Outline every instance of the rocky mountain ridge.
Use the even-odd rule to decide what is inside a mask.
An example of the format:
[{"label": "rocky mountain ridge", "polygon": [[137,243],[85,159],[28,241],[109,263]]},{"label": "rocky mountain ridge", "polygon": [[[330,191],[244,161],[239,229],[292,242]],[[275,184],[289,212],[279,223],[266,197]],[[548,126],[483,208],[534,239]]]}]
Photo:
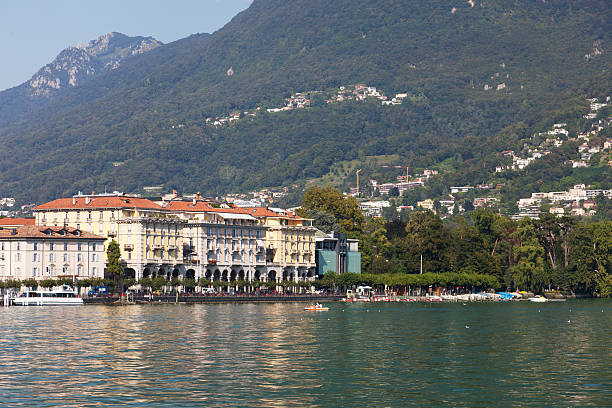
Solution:
[{"label": "rocky mountain ridge", "polygon": [[131,56],[145,53],[163,44],[152,37],[129,37],[120,33],[113,32],[98,37],[85,45],[81,44],[76,47],[69,47],[60,52],[56,59],[39,70],[27,83],[29,87],[29,97],[49,97],[55,92],[64,88],[78,86],[103,72],[118,68],[123,61]]},{"label": "rocky mountain ridge", "polygon": [[98,37],[85,44],[69,47],[61,51],[53,61],[43,67],[26,82],[16,87],[0,92],[0,124],[7,123],[19,118],[26,114],[35,112],[41,107],[63,95],[67,90],[80,86],[101,74],[115,70],[127,60],[134,56],[148,52],[162,45],[161,42],[151,37],[131,37],[120,33],[112,32]]}]

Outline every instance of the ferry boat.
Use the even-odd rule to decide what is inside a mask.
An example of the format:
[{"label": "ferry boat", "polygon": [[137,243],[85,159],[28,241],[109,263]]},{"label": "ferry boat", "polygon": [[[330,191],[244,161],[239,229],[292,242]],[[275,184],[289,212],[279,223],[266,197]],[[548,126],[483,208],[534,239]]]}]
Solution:
[{"label": "ferry boat", "polygon": [[48,290],[27,291],[23,292],[12,300],[12,304],[18,306],[52,306],[75,305],[83,305],[83,299],[78,296],[71,287],[64,285],[60,289]]}]

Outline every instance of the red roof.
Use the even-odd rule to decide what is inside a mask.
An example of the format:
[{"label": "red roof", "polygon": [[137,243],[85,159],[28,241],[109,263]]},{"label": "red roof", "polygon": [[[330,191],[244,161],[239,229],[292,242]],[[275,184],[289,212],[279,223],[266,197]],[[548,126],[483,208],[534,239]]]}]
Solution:
[{"label": "red roof", "polygon": [[276,217],[289,218],[301,220],[306,220],[303,218],[290,211],[286,210],[284,214],[278,213],[269,209],[265,207],[247,207],[242,209],[248,214],[254,217]]},{"label": "red roof", "polygon": [[16,228],[17,229],[0,229],[0,239],[22,239],[26,238],[49,239],[72,239],[105,240],[106,238],[70,227],[40,226],[35,226],[29,225]]},{"label": "red roof", "polygon": [[194,204],[193,202],[187,201],[172,201],[164,207],[167,210],[181,212],[208,212],[231,213],[248,214],[245,208],[219,208],[213,207],[209,202],[198,201]]},{"label": "red roof", "polygon": [[64,198],[58,199],[35,207],[34,210],[50,210],[73,209],[88,209],[111,208],[134,208],[147,209],[162,210],[162,207],[150,200],[142,198],[119,196],[102,196],[98,197],[89,197],[89,203],[86,204],[86,197]]},{"label": "red roof", "polygon": [[195,212],[212,211],[214,208],[208,202],[198,201],[194,204],[193,202],[183,201],[170,201],[164,208],[168,210],[175,211],[186,211]]},{"label": "red roof", "polygon": [[33,218],[3,218],[1,219],[0,220],[0,226],[16,226],[35,225],[35,219]]}]

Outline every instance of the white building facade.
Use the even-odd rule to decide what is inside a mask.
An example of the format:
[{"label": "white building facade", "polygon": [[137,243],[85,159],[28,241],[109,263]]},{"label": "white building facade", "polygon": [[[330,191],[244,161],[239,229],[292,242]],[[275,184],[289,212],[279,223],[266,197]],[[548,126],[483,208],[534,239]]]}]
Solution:
[{"label": "white building facade", "polygon": [[33,278],[38,280],[62,277],[78,278],[103,278],[105,265],[104,242],[105,238],[70,227],[24,226],[10,229],[0,229],[0,280],[23,279]]}]

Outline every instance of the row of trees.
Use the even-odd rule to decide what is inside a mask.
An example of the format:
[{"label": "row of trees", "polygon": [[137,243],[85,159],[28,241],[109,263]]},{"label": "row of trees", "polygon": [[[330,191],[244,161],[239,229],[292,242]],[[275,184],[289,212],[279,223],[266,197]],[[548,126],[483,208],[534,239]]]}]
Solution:
[{"label": "row of trees", "polygon": [[604,220],[595,222],[571,217],[558,217],[543,213],[538,220],[524,219],[517,221],[501,216],[488,209],[480,209],[443,220],[431,212],[412,211],[406,219],[365,218],[358,211],[358,204],[354,198],[346,198],[337,190],[330,188],[313,188],[305,192],[301,214],[314,218],[315,225],[325,231],[336,230],[359,240],[362,254],[362,271],[373,275],[396,276],[411,280],[415,274],[457,274],[461,276],[488,276],[492,288],[496,279],[500,287],[538,292],[555,289],[573,293],[607,296],[612,295],[612,221]]},{"label": "row of trees", "polygon": [[4,281],[1,285],[4,289],[19,289],[23,286],[30,288],[51,288],[56,286],[67,285],[75,287],[79,287],[110,286],[112,287],[114,281],[100,278],[86,278],[74,280],[71,278],[61,278],[53,279],[51,278],[40,280],[33,278],[28,278],[23,280],[13,279]]}]

